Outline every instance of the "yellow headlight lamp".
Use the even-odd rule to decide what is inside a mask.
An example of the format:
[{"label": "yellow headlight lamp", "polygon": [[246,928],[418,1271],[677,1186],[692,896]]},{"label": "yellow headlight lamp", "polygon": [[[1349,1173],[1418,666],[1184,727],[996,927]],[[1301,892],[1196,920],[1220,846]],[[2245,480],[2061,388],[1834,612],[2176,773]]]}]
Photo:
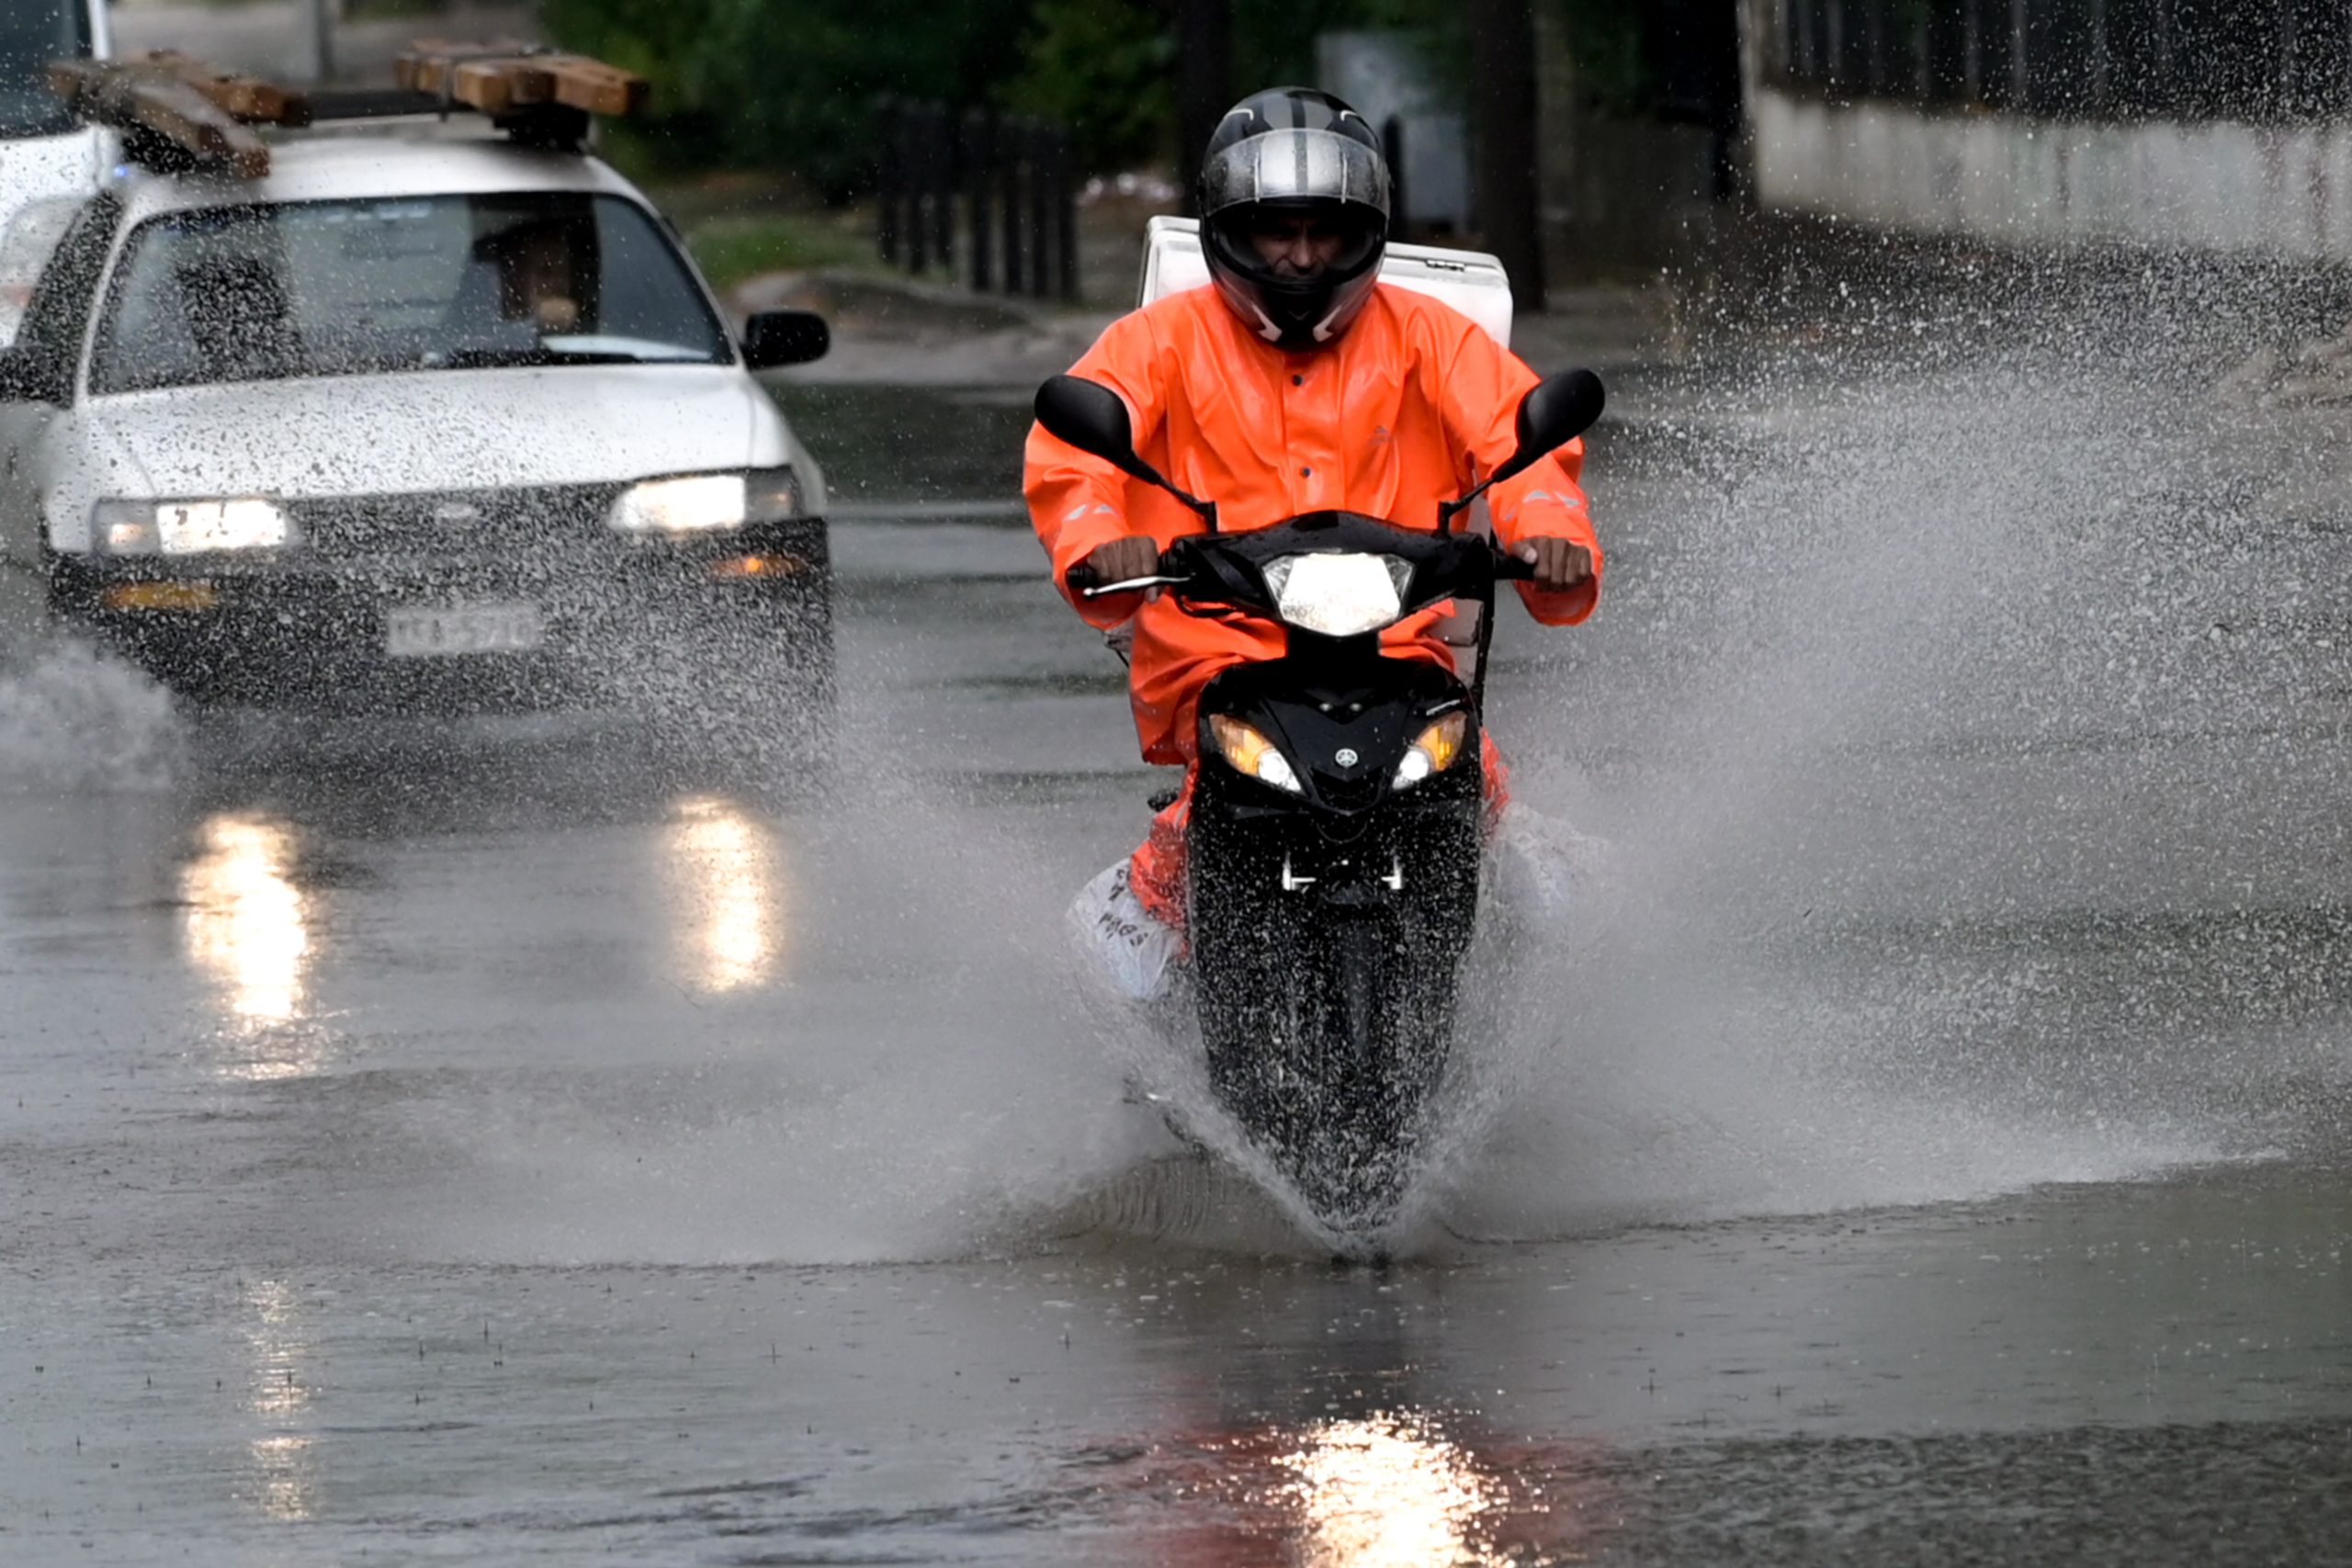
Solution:
[{"label": "yellow headlight lamp", "polygon": [[1211,736],[1225,761],[1240,773],[1293,794],[1303,794],[1303,786],[1294,767],[1269,738],[1250,724],[1223,715],[1212,715],[1209,723]]},{"label": "yellow headlight lamp", "polygon": [[1451,768],[1464,753],[1467,727],[1467,713],[1458,710],[1431,722],[1410,745],[1392,782],[1392,788],[1402,790]]}]

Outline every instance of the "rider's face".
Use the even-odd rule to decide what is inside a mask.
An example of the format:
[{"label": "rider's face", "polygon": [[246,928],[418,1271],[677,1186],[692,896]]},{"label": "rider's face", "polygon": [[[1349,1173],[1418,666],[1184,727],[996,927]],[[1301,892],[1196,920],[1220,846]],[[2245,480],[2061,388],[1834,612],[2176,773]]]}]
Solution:
[{"label": "rider's face", "polygon": [[1347,244],[1347,233],[1340,222],[1326,215],[1270,212],[1258,216],[1248,234],[1261,261],[1279,277],[1313,278],[1333,265]]}]

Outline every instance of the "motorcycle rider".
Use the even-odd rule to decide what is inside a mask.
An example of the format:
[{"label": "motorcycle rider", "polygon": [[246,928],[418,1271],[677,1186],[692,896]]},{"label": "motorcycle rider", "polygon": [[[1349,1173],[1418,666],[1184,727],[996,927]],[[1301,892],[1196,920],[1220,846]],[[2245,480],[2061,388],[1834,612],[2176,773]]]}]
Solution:
[{"label": "motorcycle rider", "polygon": [[[1390,183],[1377,135],[1346,103],[1320,91],[1288,86],[1257,93],[1230,109],[1209,139],[1198,182],[1202,243],[1214,286],[1159,299],[1113,323],[1070,372],[1113,388],[1128,405],[1138,454],[1183,491],[1216,499],[1223,530],[1260,528],[1305,513],[1338,508],[1434,528],[1439,503],[1466,491],[1515,450],[1515,409],[1537,377],[1470,319],[1430,297],[1377,282],[1390,222]],[[1152,575],[1161,548],[1201,521],[1171,497],[1034,427],[1026,442],[1024,491],[1057,583],[1081,616],[1103,631],[1131,630],[1130,699],[1145,760],[1187,766],[1185,785],[1129,860],[1099,876],[1072,911],[1118,971],[1114,982],[1138,1001],[1157,996],[1182,943],[1184,828],[1197,758],[1196,703],[1206,682],[1236,662],[1280,656],[1281,630],[1243,617],[1192,616],[1155,592],[1135,592],[1087,600],[1069,593],[1064,574],[1082,560],[1107,584]],[[1579,439],[1488,491],[1494,534],[1535,570],[1520,592],[1538,621],[1562,626],[1584,620],[1597,602],[1602,558],[1577,479],[1584,448]],[[1388,654],[1453,664],[1442,604],[1383,633]],[[1490,828],[1506,798],[1503,765],[1489,740],[1485,750]]]}]

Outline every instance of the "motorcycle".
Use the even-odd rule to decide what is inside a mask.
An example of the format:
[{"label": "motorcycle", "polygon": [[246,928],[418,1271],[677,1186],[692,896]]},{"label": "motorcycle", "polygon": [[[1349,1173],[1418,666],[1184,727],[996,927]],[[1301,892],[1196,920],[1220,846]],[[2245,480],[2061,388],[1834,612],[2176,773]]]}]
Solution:
[{"label": "motorcycle", "polygon": [[[1189,821],[1187,929],[1210,1088],[1222,1106],[1334,1235],[1374,1236],[1398,1213],[1451,1047],[1459,973],[1477,914],[1485,799],[1480,725],[1497,582],[1531,577],[1532,568],[1458,525],[1476,497],[1590,428],[1606,400],[1599,378],[1580,369],[1542,381],[1521,402],[1514,455],[1464,496],[1441,505],[1434,533],[1358,513],[1325,510],[1235,534],[1220,531],[1215,504],[1185,493],[1137,457],[1125,404],[1107,387],[1066,375],[1047,380],[1035,400],[1038,422],[1056,437],[1171,494],[1203,519],[1205,531],[1172,540],[1150,576],[1104,583],[1082,562],[1067,573],[1071,592],[1091,598],[1159,587],[1190,613],[1263,616],[1285,629],[1283,655],[1225,670],[1204,687],[1198,706],[1200,758]],[[1480,605],[1476,671],[1468,684],[1445,666],[1383,654],[1381,630],[1446,600]]]}]

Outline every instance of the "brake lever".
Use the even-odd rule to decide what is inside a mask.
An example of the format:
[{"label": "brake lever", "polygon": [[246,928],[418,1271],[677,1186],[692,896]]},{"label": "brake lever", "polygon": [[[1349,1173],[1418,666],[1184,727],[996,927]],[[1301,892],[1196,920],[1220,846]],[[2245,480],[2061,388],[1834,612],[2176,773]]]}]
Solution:
[{"label": "brake lever", "polygon": [[1097,573],[1084,559],[1073,564],[1065,574],[1064,581],[1073,593],[1088,600],[1161,587],[1180,586],[1194,581],[1197,571],[1187,536],[1175,540],[1159,555],[1156,573],[1106,584],[1100,581]]},{"label": "brake lever", "polygon": [[[1092,586],[1080,586],[1073,581],[1072,587],[1082,598],[1091,600],[1119,593],[1141,591],[1155,587],[1178,585],[1191,581],[1190,575],[1170,575],[1159,574]],[[1078,569],[1073,569],[1073,579]]]}]

